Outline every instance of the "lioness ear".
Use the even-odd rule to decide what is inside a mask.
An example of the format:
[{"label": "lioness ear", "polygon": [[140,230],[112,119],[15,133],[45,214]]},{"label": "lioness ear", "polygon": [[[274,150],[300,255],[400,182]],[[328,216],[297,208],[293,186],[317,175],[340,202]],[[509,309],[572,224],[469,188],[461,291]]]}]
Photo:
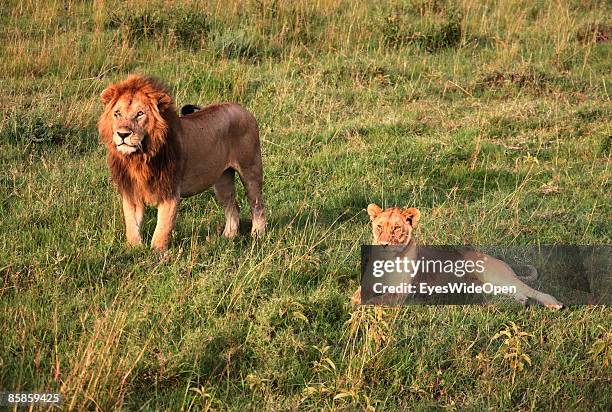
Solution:
[{"label": "lioness ear", "polygon": [[117,91],[116,87],[113,85],[111,85],[105,89],[100,95],[101,101],[105,106],[107,105],[115,98]]},{"label": "lioness ear", "polygon": [[158,107],[160,112],[164,112],[165,110],[169,108],[172,103],[172,99],[167,93],[163,92],[159,92],[155,97],[157,100]]},{"label": "lioness ear", "polygon": [[382,211],[382,210],[378,205],[371,203],[373,204],[369,204],[367,208],[367,212],[370,217],[370,220],[374,220]]},{"label": "lioness ear", "polygon": [[402,215],[405,219],[407,223],[409,223],[414,229],[417,226],[420,218],[420,212],[418,209],[414,208],[407,208],[402,211]]}]

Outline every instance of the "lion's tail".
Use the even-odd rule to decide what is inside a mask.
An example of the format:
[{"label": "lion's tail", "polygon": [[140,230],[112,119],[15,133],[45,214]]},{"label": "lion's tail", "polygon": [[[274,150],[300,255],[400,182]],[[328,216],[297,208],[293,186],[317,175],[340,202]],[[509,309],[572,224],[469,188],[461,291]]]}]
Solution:
[{"label": "lion's tail", "polygon": [[538,277],[539,275],[537,270],[534,266],[527,264],[521,265],[525,267],[529,270],[529,274],[523,276],[519,276],[517,275],[521,280],[526,281],[535,281]]},{"label": "lion's tail", "polygon": [[202,109],[202,107],[198,105],[195,105],[189,104],[183,106],[180,111],[182,117],[198,111]]}]

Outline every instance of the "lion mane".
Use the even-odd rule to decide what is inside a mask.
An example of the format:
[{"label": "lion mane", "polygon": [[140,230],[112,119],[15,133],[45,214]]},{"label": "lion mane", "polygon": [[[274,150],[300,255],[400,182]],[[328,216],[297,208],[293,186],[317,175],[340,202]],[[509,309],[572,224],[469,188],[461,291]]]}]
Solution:
[{"label": "lion mane", "polygon": [[[180,132],[180,125],[178,116],[171,98],[165,86],[155,79],[148,77],[133,75],[122,82],[111,86],[100,96],[105,109],[97,124],[102,143],[108,148],[107,158],[112,180],[123,194],[130,197],[140,196],[153,204],[177,196],[177,181],[180,175],[180,158],[181,154],[177,137]],[[113,149],[112,108],[117,100],[126,94],[133,95],[137,93],[146,96],[147,105],[151,112],[153,119],[148,128],[148,139],[143,141],[142,150],[125,157]]]}]

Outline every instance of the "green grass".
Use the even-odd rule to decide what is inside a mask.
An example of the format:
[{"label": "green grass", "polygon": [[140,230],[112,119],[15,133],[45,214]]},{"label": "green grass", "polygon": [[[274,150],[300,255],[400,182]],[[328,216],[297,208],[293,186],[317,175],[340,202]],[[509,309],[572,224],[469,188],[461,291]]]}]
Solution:
[{"label": "green grass", "polygon": [[[9,2],[0,13],[0,390],[63,392],[65,409],[361,410],[492,409],[611,410],[612,316],[608,307],[572,307],[557,314],[539,307],[494,306],[468,307],[351,308],[347,300],[358,284],[359,245],[370,241],[366,204],[418,206],[423,213],[419,240],[431,244],[610,244],[612,233],[610,199],[611,7],[606,1],[535,2],[516,0],[503,2],[410,0],[373,3],[326,0],[315,2],[265,1],[181,2],[162,15],[156,2]],[[163,260],[150,250],[126,248],[119,198],[111,184],[95,125],[101,110],[98,95],[107,84],[134,72],[156,75],[169,85],[178,104],[235,101],[247,106],[260,121],[270,231],[255,243],[245,235],[232,242],[221,237],[223,215],[211,192],[183,201],[169,255]],[[145,217],[145,238],[150,240],[156,219],[152,209]],[[513,350],[530,358],[522,367],[503,356]],[[514,337],[505,345],[494,336],[504,329]],[[240,187],[244,223],[248,223],[247,205]]]}]

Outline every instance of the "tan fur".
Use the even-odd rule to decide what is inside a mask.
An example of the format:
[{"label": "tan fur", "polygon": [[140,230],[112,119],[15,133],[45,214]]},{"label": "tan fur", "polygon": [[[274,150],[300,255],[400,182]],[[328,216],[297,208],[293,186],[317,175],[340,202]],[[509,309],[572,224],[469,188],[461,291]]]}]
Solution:
[{"label": "tan fur", "polygon": [[112,177],[122,196],[127,242],[133,245],[141,244],[140,228],[145,205],[158,206],[158,219],[151,246],[162,251],[167,247],[181,198],[197,194],[213,186],[218,199],[225,209],[226,221],[224,236],[233,237],[238,233],[239,213],[235,197],[234,172],[238,172],[245,187],[252,211],[252,235],[256,236],[264,232],[266,223],[262,193],[262,166],[258,127],[254,116],[239,105],[228,103],[209,106],[187,116],[179,117],[167,89],[155,79],[142,76],[130,76],[127,80],[111,85],[101,93],[101,99],[105,107],[98,124],[101,139],[108,149],[108,162]]},{"label": "tan fur", "polygon": [[[421,214],[419,210],[415,208],[402,209],[395,207],[384,209],[375,204],[371,204],[366,208],[371,221],[373,234],[373,245],[380,245],[405,246],[400,256],[415,259],[417,255],[417,245],[412,236],[413,230],[417,227]],[[484,263],[484,271],[480,273],[475,273],[478,281],[482,283],[489,283],[500,286],[514,285],[518,291],[513,298],[522,303],[526,303],[528,298],[534,299],[552,309],[560,309],[563,305],[550,295],[538,291],[530,287],[520,280],[511,268],[504,262],[491,256],[475,251],[463,251],[463,260],[477,261],[481,259]],[[401,300],[401,296],[394,295],[376,298],[378,302],[395,303]],[[361,287],[350,297],[353,304],[361,304]]]}]

